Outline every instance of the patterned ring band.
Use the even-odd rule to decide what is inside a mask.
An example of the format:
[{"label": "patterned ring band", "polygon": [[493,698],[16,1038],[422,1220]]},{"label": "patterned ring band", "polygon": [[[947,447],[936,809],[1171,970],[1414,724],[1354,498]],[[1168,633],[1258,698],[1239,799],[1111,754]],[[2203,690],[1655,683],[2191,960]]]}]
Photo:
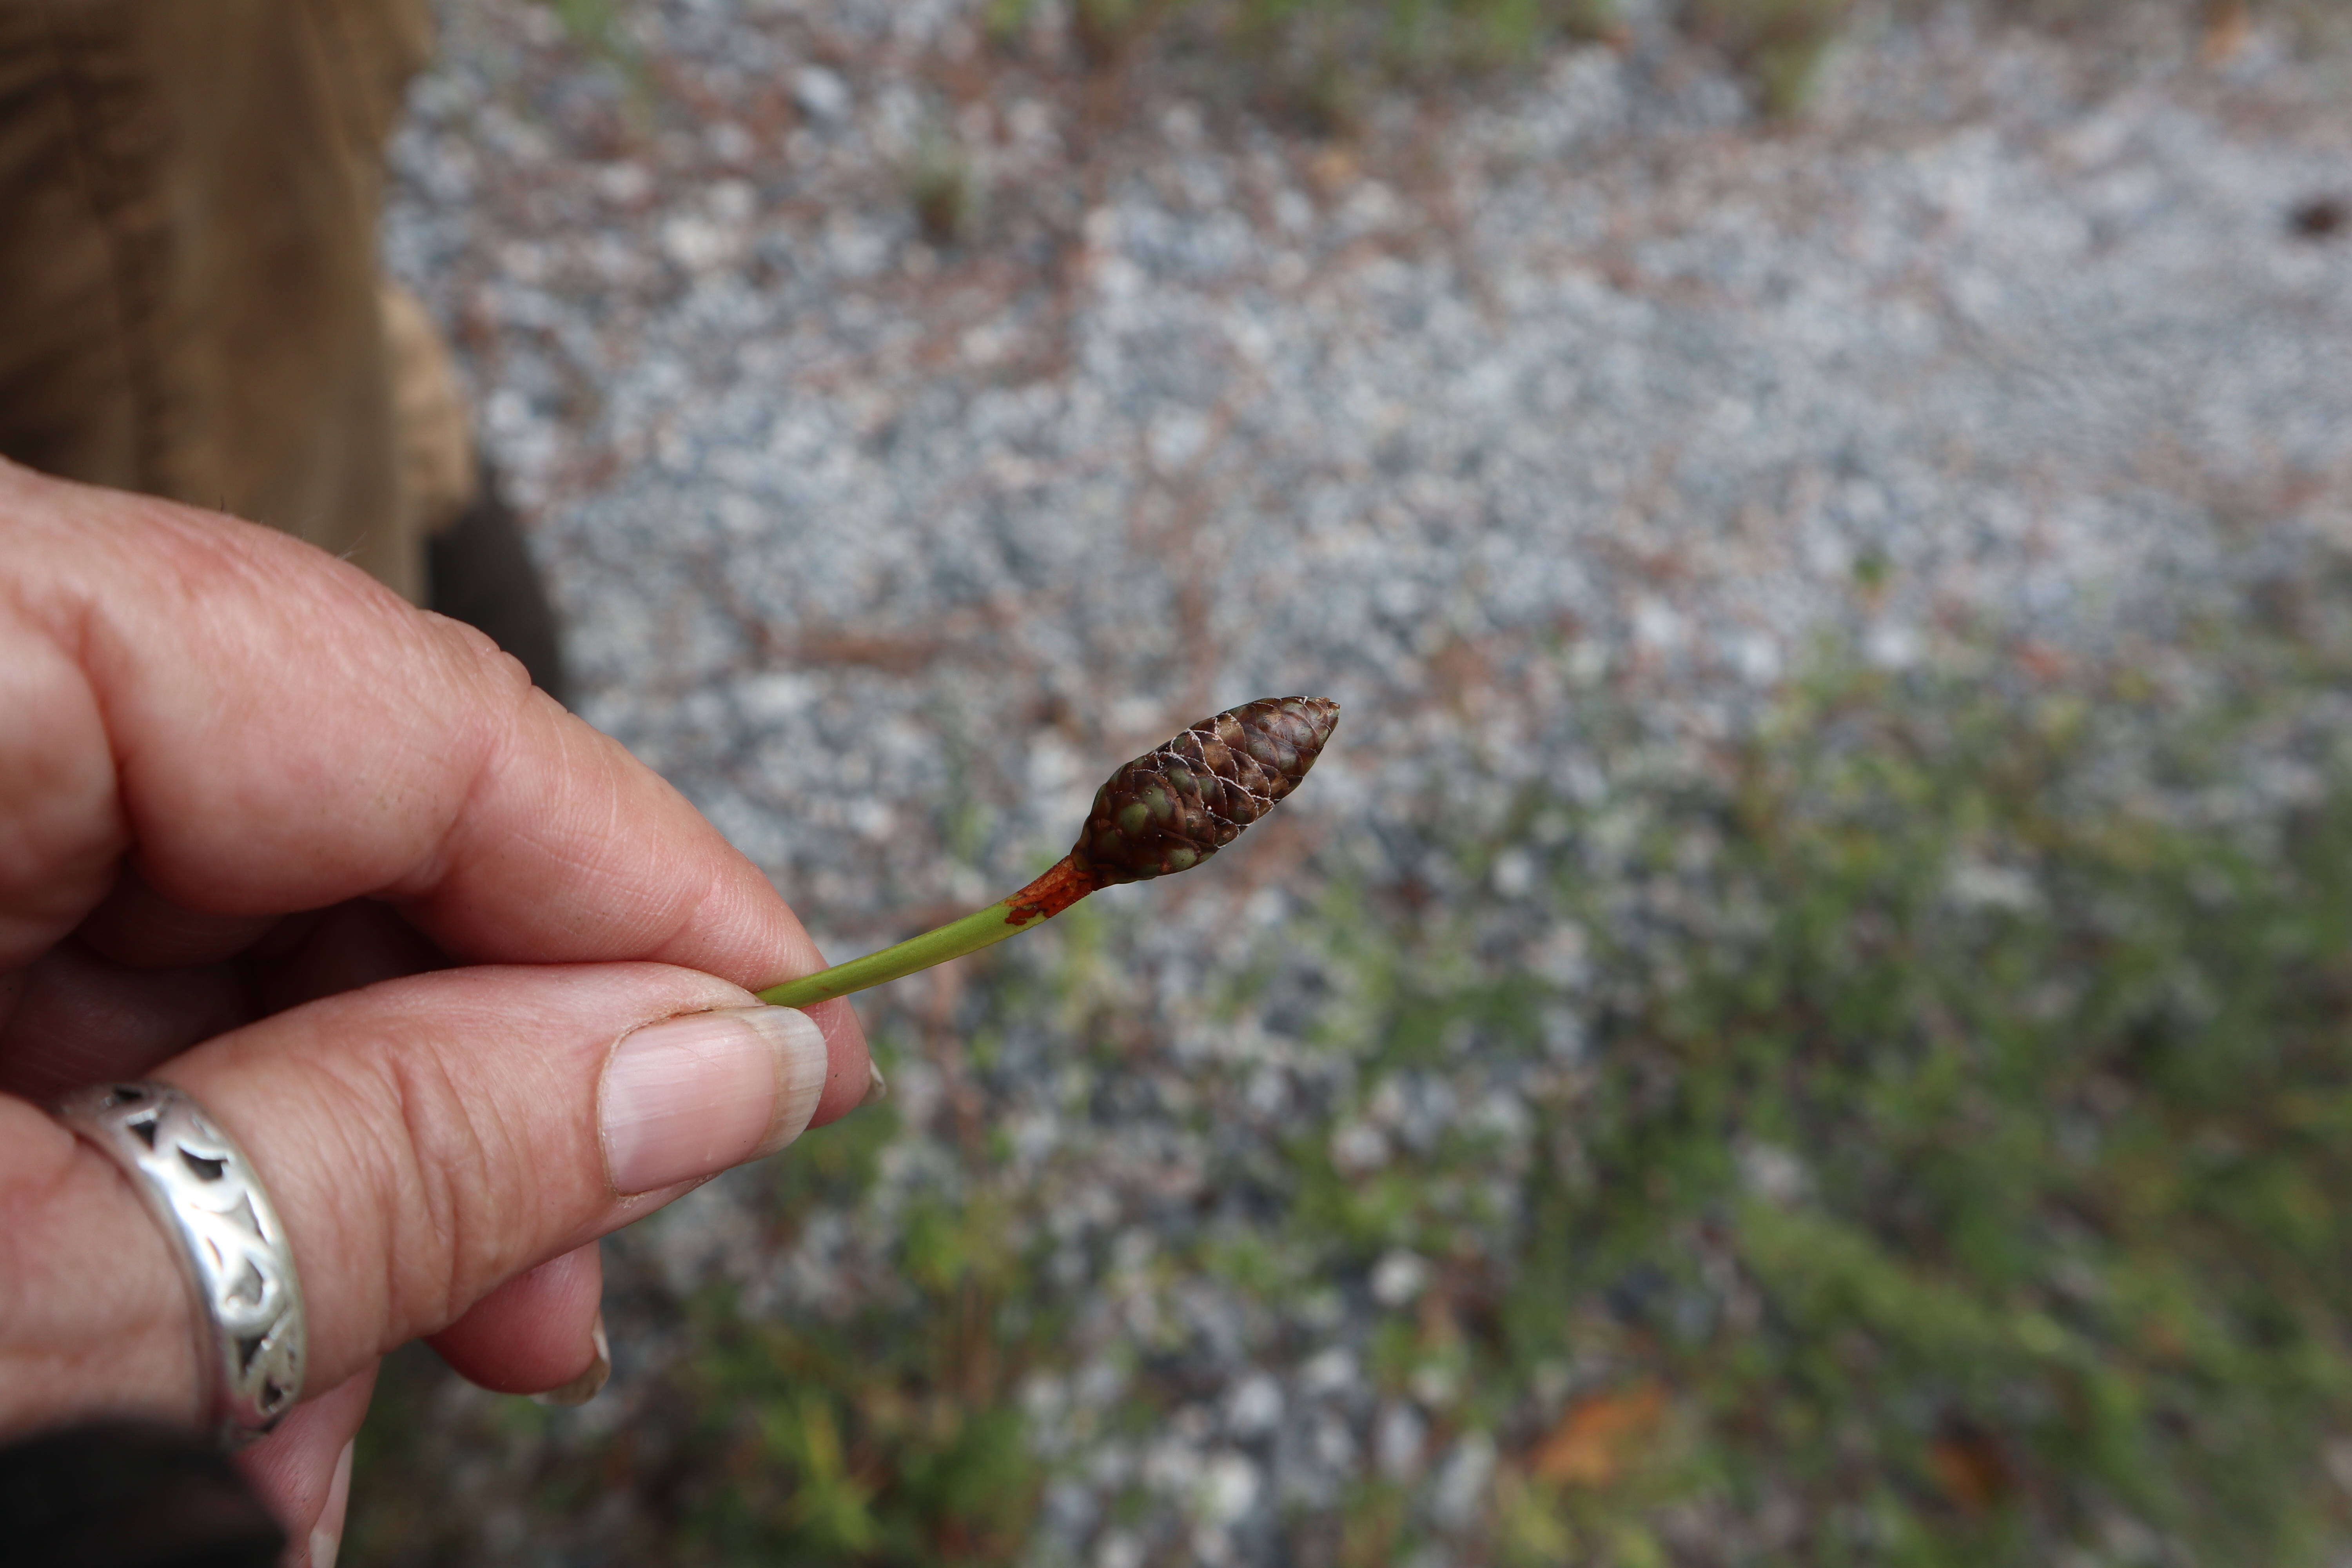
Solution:
[{"label": "patterned ring band", "polygon": [[304,1376],[307,1329],[302,1296],[282,1225],[247,1155],[191,1096],[165,1082],[145,1081],[91,1086],[69,1094],[56,1109],[59,1120],[121,1165],[152,1214],[181,1244],[175,1248],[200,1310],[196,1329],[199,1366],[207,1379],[207,1418],[230,1447],[251,1441],[269,1431],[299,1397]]}]

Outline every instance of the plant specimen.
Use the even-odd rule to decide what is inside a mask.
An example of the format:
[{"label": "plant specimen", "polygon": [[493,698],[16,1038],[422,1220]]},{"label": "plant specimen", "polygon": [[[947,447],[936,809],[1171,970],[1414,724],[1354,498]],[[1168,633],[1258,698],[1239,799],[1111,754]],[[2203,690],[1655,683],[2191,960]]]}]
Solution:
[{"label": "plant specimen", "polygon": [[994,943],[1056,915],[1097,889],[1190,869],[1230,843],[1293,790],[1316,761],[1337,724],[1339,704],[1322,697],[1261,699],[1195,723],[1168,742],[1120,766],[1097,792],[1071,851],[1035,880],[998,903],[874,953],[759,993],[771,1005],[801,1007],[894,980]]}]

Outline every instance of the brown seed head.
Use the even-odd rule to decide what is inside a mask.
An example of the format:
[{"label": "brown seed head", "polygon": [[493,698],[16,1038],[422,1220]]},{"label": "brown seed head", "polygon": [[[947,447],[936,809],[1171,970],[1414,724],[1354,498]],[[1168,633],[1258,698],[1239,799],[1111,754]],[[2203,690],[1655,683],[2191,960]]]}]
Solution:
[{"label": "brown seed head", "polygon": [[1157,749],[1121,766],[1098,792],[1069,858],[1074,868],[1096,886],[1108,886],[1191,868],[1229,843],[1292,790],[1313,764],[1336,726],[1339,704],[1326,698],[1263,699],[1201,721]]}]

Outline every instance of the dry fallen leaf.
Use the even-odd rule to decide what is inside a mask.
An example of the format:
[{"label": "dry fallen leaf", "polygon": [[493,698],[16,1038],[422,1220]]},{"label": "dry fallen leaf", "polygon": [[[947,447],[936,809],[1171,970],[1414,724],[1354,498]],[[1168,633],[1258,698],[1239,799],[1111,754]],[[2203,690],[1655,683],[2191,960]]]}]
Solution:
[{"label": "dry fallen leaf", "polygon": [[1639,1451],[1655,1436],[1666,1413],[1667,1393],[1657,1379],[1646,1379],[1623,1388],[1593,1394],[1571,1403],[1553,1430],[1536,1449],[1532,1463],[1533,1475],[1547,1481],[1598,1488],[1612,1484],[1639,1458]]},{"label": "dry fallen leaf", "polygon": [[1979,1513],[2000,1501],[2015,1486],[2015,1475],[1998,1438],[1970,1425],[1954,1423],[1931,1443],[1928,1453],[1929,1465],[1937,1484],[1948,1500],[1968,1513]]},{"label": "dry fallen leaf", "polygon": [[1360,168],[1356,153],[1346,145],[1331,144],[1318,149],[1309,156],[1307,171],[1310,178],[1326,199],[1335,198],[1349,190],[1358,179]]},{"label": "dry fallen leaf", "polygon": [[2245,0],[2208,0],[2205,13],[2203,39],[2200,54],[2207,66],[2221,65],[2231,59],[2244,47],[2251,33],[2251,14]]}]

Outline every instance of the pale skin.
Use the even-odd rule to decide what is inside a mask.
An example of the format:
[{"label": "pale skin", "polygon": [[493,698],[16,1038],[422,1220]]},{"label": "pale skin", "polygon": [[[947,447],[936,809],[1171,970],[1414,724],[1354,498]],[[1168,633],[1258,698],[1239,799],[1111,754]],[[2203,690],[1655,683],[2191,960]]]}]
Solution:
[{"label": "pale skin", "polygon": [[[474,1383],[518,1394],[563,1386],[589,1367],[601,1279],[595,1239],[691,1189],[693,1180],[625,1197],[610,1179],[595,1116],[599,1071],[625,1035],[673,1016],[753,1005],[751,992],[824,967],[805,931],[766,879],[656,775],[544,695],[478,632],[411,607],[354,569],[283,536],[201,510],[50,479],[0,460],[0,1437],[99,1415],[138,1414],[193,1424],[202,1413],[189,1298],[166,1240],[117,1167],[50,1119],[42,1107],[70,1084],[154,1075],[190,1091],[243,1142],[280,1209],[308,1300],[310,1355],[305,1403],[238,1461],[289,1529],[293,1563],[341,1528],[337,1463],[362,1418],[381,1356],[420,1336]],[[855,1108],[870,1081],[866,1046],[845,1001],[811,1006],[829,1053],[814,1126]]]}]

